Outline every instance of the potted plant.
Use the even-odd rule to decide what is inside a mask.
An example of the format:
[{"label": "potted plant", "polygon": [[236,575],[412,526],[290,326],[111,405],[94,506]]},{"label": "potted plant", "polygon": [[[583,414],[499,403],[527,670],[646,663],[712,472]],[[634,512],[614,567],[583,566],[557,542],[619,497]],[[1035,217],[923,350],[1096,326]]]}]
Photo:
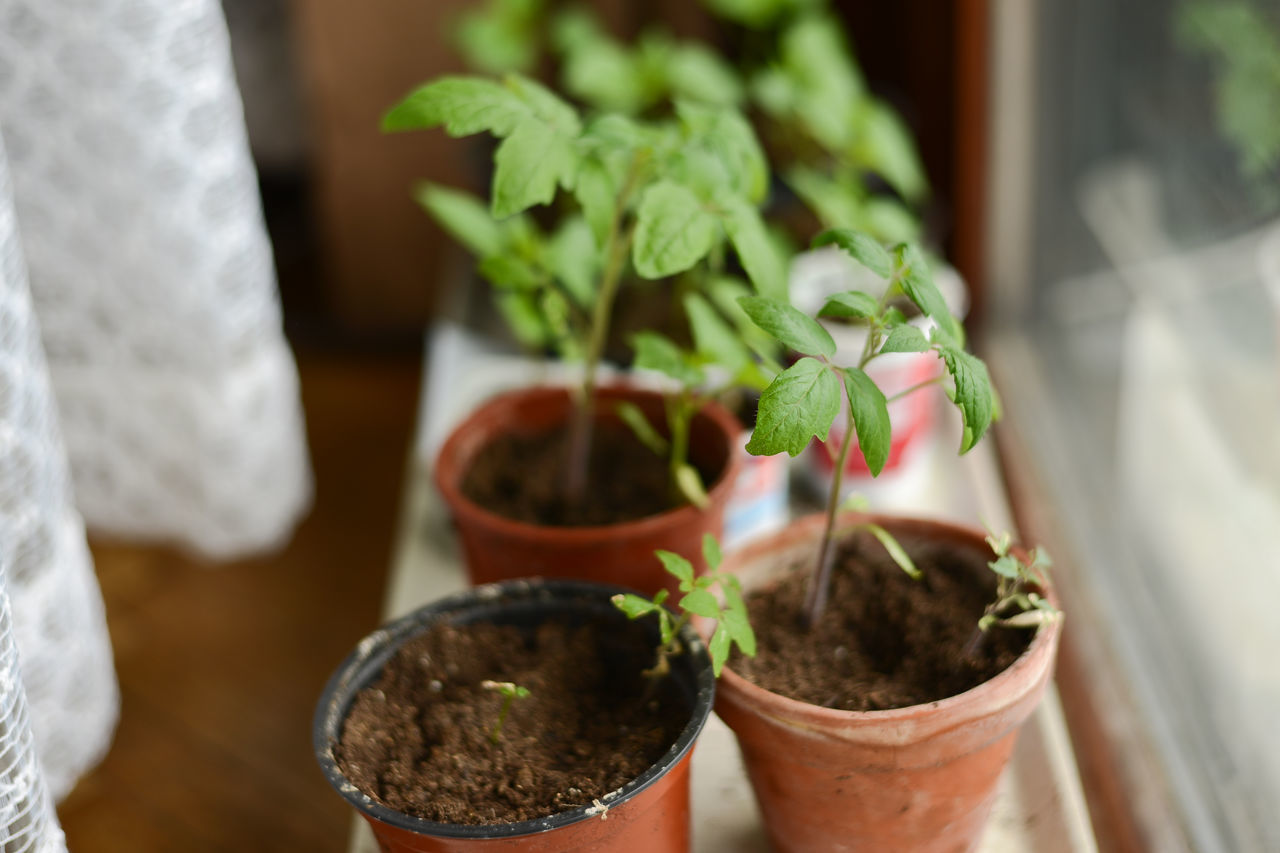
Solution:
[{"label": "potted plant", "polygon": [[[682,366],[678,390],[662,395],[621,386],[601,387],[598,372],[620,288],[628,281],[677,278],[687,303],[712,306],[726,277],[726,261],[732,254],[760,294],[785,294],[785,270],[756,208],[767,186],[767,165],[749,124],[734,110],[680,102],[672,115],[641,122],[615,113],[582,117],[575,108],[532,80],[510,73],[503,80],[448,76],[421,86],[388,112],[382,124],[388,132],[440,126],[456,137],[487,131],[499,137],[489,205],[457,191],[428,185],[418,194],[425,207],[479,258],[478,270],[494,285],[498,306],[526,345],[584,363],[578,388],[535,388],[506,394],[482,406],[444,442],[434,476],[457,524],[473,583],[520,576],[594,577],[647,590],[668,579],[651,568],[648,555],[659,546],[696,554],[703,533],[717,533],[738,460],[731,448],[737,422],[707,394],[696,392]],[[674,345],[652,329],[634,335],[638,367],[663,366]],[[554,227],[547,231],[527,209],[553,203]],[[655,465],[652,451],[660,446],[665,464]],[[743,369],[757,371],[749,357]]]},{"label": "potted plant", "polygon": [[[863,316],[870,332],[855,364],[836,364],[834,342],[819,323],[786,303],[754,297],[743,302],[755,322],[801,356],[764,391],[749,451],[798,454],[815,438],[824,441],[845,400],[847,424],[826,509],[732,555],[725,568],[741,578],[759,645],[755,659],[733,658],[723,674],[716,711],[737,735],[770,838],[778,851],[961,850],[975,847],[1019,726],[1033,710],[1051,673],[1060,625],[1044,571],[1047,560],[975,531],[935,521],[840,512],[840,475],[855,436],[872,472],[883,469],[891,443],[886,397],[865,372],[868,364],[884,352],[935,352],[944,363],[948,394],[963,418],[962,453],[983,437],[997,409],[983,362],[963,350],[963,331],[943,302],[917,249],[905,244],[890,252],[860,232],[832,231],[819,236],[817,244],[834,243],[888,282],[878,299],[857,290],[834,295],[822,312]],[[928,333],[907,322],[892,301],[901,295],[935,322]]]},{"label": "potted plant", "polygon": [[[458,851],[491,848],[497,840],[508,850],[581,850],[680,853],[689,845],[689,756],[711,709],[715,677],[734,640],[752,651],[741,598],[729,579],[731,605],[720,606],[710,591],[720,576],[694,577],[692,563],[672,553],[658,554],[683,593],[680,604],[712,618],[730,613],[711,656],[685,614],[677,617],[662,607],[666,589],[649,600],[616,587],[580,581],[514,581],[479,587],[429,605],[368,636],[330,678],[317,708],[313,736],[317,758],[330,783],[369,821],[384,851]],[[710,536],[703,549],[713,567],[720,559]]]}]

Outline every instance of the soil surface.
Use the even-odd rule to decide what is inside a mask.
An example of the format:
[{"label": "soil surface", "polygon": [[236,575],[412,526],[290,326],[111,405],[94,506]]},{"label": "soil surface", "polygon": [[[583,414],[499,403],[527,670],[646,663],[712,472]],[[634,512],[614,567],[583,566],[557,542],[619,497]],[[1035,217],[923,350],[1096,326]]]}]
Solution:
[{"label": "soil surface", "polygon": [[[684,504],[672,491],[666,461],[645,446],[622,424],[596,421],[585,493],[590,499],[572,507],[562,493],[568,453],[568,433],[565,429],[529,434],[505,434],[480,450],[463,478],[461,490],[467,498],[493,512],[515,520],[547,526],[593,526],[629,521],[656,515]],[[694,459],[705,483],[712,484],[720,472],[707,470]]]},{"label": "soil surface", "polygon": [[[644,680],[640,674],[652,650],[634,643],[631,655],[618,653],[619,626],[588,624],[573,628],[546,622],[532,636],[514,627],[478,623],[461,626],[442,624],[412,639],[391,659],[376,682],[358,693],[333,754],[346,777],[377,801],[405,813],[440,822],[460,824],[502,823],[534,819],[590,804],[645,772],[675,741],[689,718],[689,706],[673,689],[643,702]],[[480,685],[484,681],[511,682],[529,689],[531,695],[513,702],[496,744],[490,739],[503,702],[501,695]]]},{"label": "soil surface", "polygon": [[772,692],[820,706],[853,711],[884,710],[939,700],[968,690],[1004,670],[1028,647],[1033,631],[992,627],[975,656],[962,653],[987,603],[994,599],[995,575],[986,567],[986,553],[903,536],[899,540],[924,576],[914,581],[891,560],[875,538],[863,534],[842,542],[833,571],[830,603],[821,619],[807,633],[800,628],[811,565],[796,566],[776,585],[747,595],[750,617],[758,639],[758,655],[752,660],[736,652],[729,665],[739,674]]}]

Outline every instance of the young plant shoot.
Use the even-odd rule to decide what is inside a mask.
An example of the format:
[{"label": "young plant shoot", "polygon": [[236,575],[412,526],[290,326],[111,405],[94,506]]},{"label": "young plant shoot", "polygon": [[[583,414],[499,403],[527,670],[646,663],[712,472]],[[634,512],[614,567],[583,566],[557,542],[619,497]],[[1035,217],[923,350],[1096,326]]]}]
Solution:
[{"label": "young plant shoot", "polygon": [[[679,634],[695,615],[716,620],[716,627],[707,648],[717,678],[729,657],[733,644],[748,656],[755,656],[756,640],[750,625],[739,581],[735,576],[719,572],[721,551],[715,538],[708,534],[703,538],[703,555],[708,572],[696,577],[691,563],[682,556],[663,550],[655,552],[667,572],[677,579],[682,596],[678,603],[680,614],[674,614],[664,606],[669,592],[661,590],[649,599],[631,593],[615,595],[612,600],[615,606],[632,620],[655,613],[660,625],[660,642],[655,654],[655,664],[643,672],[652,685],[670,673],[670,659],[684,651]],[[711,591],[718,586],[720,598]]]},{"label": "young plant shoot", "polygon": [[997,558],[987,564],[998,577],[995,601],[987,605],[974,633],[965,645],[965,655],[975,655],[980,651],[988,631],[993,627],[1018,628],[1033,628],[1062,618],[1062,613],[1043,597],[1029,588],[1034,587],[1046,588],[1048,584],[1048,571],[1052,565],[1049,554],[1042,548],[1035,548],[1030,553],[1030,562],[1024,562],[1011,552],[1011,536],[1006,532],[999,536],[990,534],[985,538]]},{"label": "young plant shoot", "polygon": [[[825,441],[844,401],[847,425],[835,465],[826,508],[826,523],[806,603],[806,620],[812,625],[825,610],[839,532],[836,528],[843,474],[855,434],[871,474],[878,475],[887,461],[891,444],[891,427],[887,403],[932,384],[944,382],[948,396],[962,414],[963,430],[960,452],[965,453],[981,439],[998,411],[986,364],[964,350],[963,330],[936,287],[918,246],[903,243],[890,251],[868,235],[843,229],[825,231],[814,240],[814,246],[836,245],[887,283],[879,297],[854,289],[830,297],[817,316],[855,320],[867,326],[867,340],[856,364],[835,364],[836,343],[820,323],[785,302],[756,295],[739,300],[752,321],[801,357],[774,379],[761,395],[756,424],[746,450],[754,455],[800,454],[814,438]],[[883,353],[935,352],[947,369],[936,378],[888,398],[867,373],[865,368]],[[934,324],[928,333],[908,323],[893,301],[907,297]]]},{"label": "young plant shoot", "polygon": [[[490,205],[458,191],[429,186],[419,192],[420,200],[442,225],[480,258],[479,270],[496,288],[499,306],[522,342],[584,361],[584,373],[571,424],[564,490],[570,503],[581,503],[587,475],[597,379],[618,289],[629,276],[655,280],[705,270],[731,246],[757,293],[779,297],[786,293],[786,266],[768,238],[757,207],[768,188],[768,164],[749,124],[735,109],[677,102],[672,117],[643,122],[617,114],[596,115],[585,122],[574,107],[537,83],[513,72],[500,81],[477,77],[444,77],[416,89],[383,117],[386,132],[443,126],[452,137],[488,132],[502,140],[495,152]],[[556,201],[562,190],[577,204],[560,205],[561,223],[547,236],[525,211]],[[672,448],[687,439],[672,434]],[[672,464],[673,475],[682,470],[681,461]]]},{"label": "young plant shoot", "polygon": [[528,698],[531,694],[528,689],[510,682],[497,682],[490,680],[486,680],[481,683],[482,688],[496,692],[502,696],[502,702],[495,724],[490,733],[490,740],[495,745],[500,742],[502,728],[513,704],[516,700]]}]

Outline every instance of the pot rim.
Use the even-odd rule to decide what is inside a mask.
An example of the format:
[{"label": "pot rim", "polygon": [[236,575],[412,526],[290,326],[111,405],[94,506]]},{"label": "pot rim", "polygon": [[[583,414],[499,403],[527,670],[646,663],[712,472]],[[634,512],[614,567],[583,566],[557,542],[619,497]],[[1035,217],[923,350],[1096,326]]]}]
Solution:
[{"label": "pot rim", "polygon": [[[433,821],[401,812],[377,802],[349,782],[336,763],[332,750],[356,693],[374,678],[397,648],[441,618],[474,610],[490,609],[505,599],[514,603],[546,601],[605,601],[614,594],[634,592],[624,587],[588,581],[536,578],[511,580],[474,587],[430,603],[392,621],[363,638],[329,678],[319,699],[312,724],[312,750],[328,782],[343,798],[365,816],[397,828],[429,836],[459,839],[498,839],[542,833],[590,819],[624,803],[648,789],[689,755],[714,706],[715,678],[704,642],[689,624],[681,633],[693,667],[693,704],[689,720],[667,752],[635,779],[598,799],[604,809],[594,803],[532,820],[495,824],[456,824]],[[651,631],[657,640],[657,626]]]},{"label": "pot rim", "polygon": [[[906,744],[926,735],[956,728],[991,709],[1015,703],[1025,691],[1017,687],[1024,674],[1039,667],[1052,655],[1060,634],[1063,620],[1059,619],[1039,627],[1027,648],[1012,664],[994,676],[963,692],[929,702],[896,708],[870,711],[851,711],[818,706],[768,690],[743,677],[726,664],[721,671],[722,696],[737,693],[758,707],[769,707],[778,713],[760,712],[776,719],[782,715],[820,727],[837,726],[847,732],[851,729],[886,734],[896,742]],[[840,518],[871,520],[891,530],[905,526],[933,532],[946,538],[972,540],[985,544],[985,533],[976,528],[948,521],[887,513],[846,512]],[[760,561],[781,540],[803,540],[820,536],[825,519],[823,513],[815,513],[796,520],[777,533],[747,545],[725,559],[732,564]],[[921,724],[921,718],[931,714],[936,719],[947,719],[947,711],[956,714],[956,720],[935,729]],[[1045,591],[1047,599],[1058,606],[1056,591],[1051,587]],[[1014,545],[1014,552],[1023,560],[1028,556],[1024,548]]]},{"label": "pot rim", "polygon": [[[486,400],[452,430],[436,454],[432,474],[437,489],[452,512],[466,519],[469,524],[520,536],[525,540],[577,544],[594,543],[620,537],[642,537],[669,525],[681,523],[707,511],[689,504],[637,519],[605,525],[565,526],[541,525],[509,518],[493,512],[465,496],[459,485],[463,473],[462,464],[440,464],[445,458],[456,458],[458,445],[464,441],[471,425],[485,413],[508,406],[513,400],[541,396],[569,397],[570,387],[557,385],[542,385],[502,392]],[[740,463],[736,448],[735,436],[743,429],[736,417],[715,400],[709,400],[694,417],[707,417],[726,436],[726,459],[719,476],[706,493],[712,505],[727,503]],[[601,397],[662,398],[660,391],[624,383],[601,385],[596,391]]]}]

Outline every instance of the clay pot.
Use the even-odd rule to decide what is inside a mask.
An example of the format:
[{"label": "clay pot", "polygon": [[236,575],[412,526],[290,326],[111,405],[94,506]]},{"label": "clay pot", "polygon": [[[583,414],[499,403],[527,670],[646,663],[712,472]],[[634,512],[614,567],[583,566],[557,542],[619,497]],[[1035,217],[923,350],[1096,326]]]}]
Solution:
[{"label": "clay pot", "polygon": [[[977,846],[1019,729],[1038,704],[1052,671],[1061,622],[1042,626],[1024,654],[1002,673],[962,694],[926,704],[884,711],[854,712],[823,708],[769,692],[726,668],[720,680],[715,711],[736,734],[773,849],[788,853],[850,851],[968,851]],[[759,587],[800,561],[813,559],[825,519],[812,515],[726,558],[726,569],[738,575],[748,589]],[[982,532],[939,522],[872,516],[895,535],[923,536],[990,553]]]},{"label": "clay pot", "polygon": [[389,624],[362,640],[329,680],[319,702],[313,724],[313,749],[328,782],[370,823],[383,853],[466,853],[470,851],[633,851],[637,853],[683,853],[690,848],[689,767],[694,743],[709,716],[713,701],[715,681],[704,645],[690,627],[682,635],[688,652],[672,660],[672,678],[689,703],[689,722],[662,758],[645,772],[603,800],[606,810],[589,806],[535,820],[478,826],[441,823],[411,816],[379,804],[347,781],[331,753],[357,692],[376,679],[385,663],[404,642],[443,619],[458,624],[486,621],[520,626],[531,631],[551,617],[577,623],[589,619],[617,619],[619,636],[632,636],[649,647],[658,645],[657,620],[628,621],[608,600],[622,588],[585,582],[531,580],[483,586],[435,602]]},{"label": "clay pot", "polygon": [[[720,405],[711,403],[690,424],[690,457],[720,474],[707,488],[711,504],[705,511],[689,505],[633,521],[590,527],[549,527],[513,520],[489,511],[463,495],[459,486],[477,453],[499,434],[516,431],[539,432],[567,425],[573,406],[565,388],[541,387],[504,393],[484,403],[450,434],[438,454],[434,473],[435,483],[450,510],[459,535],[471,584],[480,584],[521,577],[547,577],[588,579],[630,587],[651,594],[662,587],[676,588],[652,552],[660,547],[689,557],[700,571],[702,534],[721,536],[724,512],[740,462],[732,444],[741,427],[733,415]],[[653,424],[665,423],[662,396],[656,392],[624,387],[604,387],[597,391],[597,422],[616,421],[615,404],[624,400],[637,404]]]}]

